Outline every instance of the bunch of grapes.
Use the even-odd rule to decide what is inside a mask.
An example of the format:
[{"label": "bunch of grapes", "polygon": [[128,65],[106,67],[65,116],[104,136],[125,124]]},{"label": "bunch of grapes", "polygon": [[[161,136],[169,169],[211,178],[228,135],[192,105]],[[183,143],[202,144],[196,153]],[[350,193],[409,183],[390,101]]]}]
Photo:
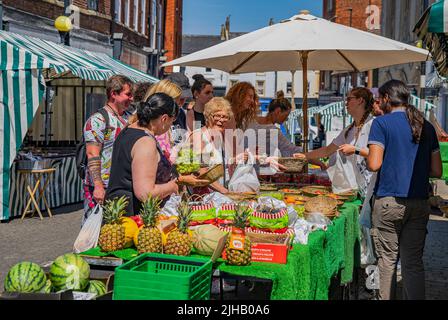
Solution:
[{"label": "bunch of grapes", "polygon": [[176,161],[176,168],[178,173],[180,174],[187,175],[195,172],[199,170],[200,168],[200,161],[198,156],[194,153],[192,149],[183,149],[179,151]]}]

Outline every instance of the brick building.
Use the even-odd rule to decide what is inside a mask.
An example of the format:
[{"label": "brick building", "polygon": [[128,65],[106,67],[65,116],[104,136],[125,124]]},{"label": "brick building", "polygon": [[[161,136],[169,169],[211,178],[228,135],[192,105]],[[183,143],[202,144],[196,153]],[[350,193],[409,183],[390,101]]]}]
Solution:
[{"label": "brick building", "polygon": [[54,21],[57,17],[65,14],[71,16],[74,28],[70,33],[70,45],[82,49],[106,53],[144,72],[148,72],[156,77],[160,77],[160,56],[163,55],[164,19],[166,0],[3,0],[3,13],[4,29],[17,33],[57,42],[61,42],[58,33],[54,26]]},{"label": "brick building", "polygon": [[[166,6],[165,27],[165,40],[166,60],[170,61],[175,59],[181,57],[182,53],[182,22],[183,18],[182,14],[183,0],[167,0]],[[165,73],[169,73],[173,71],[172,67],[168,67],[164,69]]]},{"label": "brick building", "polygon": [[[381,34],[381,16],[382,0],[323,0],[323,17],[330,21],[348,26],[365,31],[377,34]],[[353,73],[349,75],[341,73],[321,72],[321,87],[320,87],[322,98],[324,99],[325,94],[343,94],[344,86],[347,88],[357,86],[364,86],[373,87],[377,86],[378,80],[378,69],[373,71],[361,73]]]}]

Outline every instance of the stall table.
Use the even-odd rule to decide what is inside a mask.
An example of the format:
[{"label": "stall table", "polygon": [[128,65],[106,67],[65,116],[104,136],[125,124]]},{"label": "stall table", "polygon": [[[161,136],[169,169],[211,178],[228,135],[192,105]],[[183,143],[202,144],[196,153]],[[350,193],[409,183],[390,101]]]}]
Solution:
[{"label": "stall table", "polygon": [[[240,277],[254,277],[262,279],[268,279],[272,281],[271,299],[296,300],[327,300],[329,296],[330,281],[340,273],[341,279],[339,284],[343,285],[349,283],[353,280],[354,267],[359,266],[360,255],[359,250],[359,233],[358,220],[360,201],[345,203],[340,209],[340,216],[333,220],[333,224],[328,226],[326,231],[321,230],[310,233],[307,245],[295,244],[289,253],[287,264],[280,264],[256,262],[252,262],[251,265],[242,267],[226,265],[223,259],[216,260],[214,268],[225,274]],[[137,256],[137,251],[133,249],[127,249],[112,253],[103,253],[98,247],[82,253],[83,255],[92,257],[104,257],[112,255],[125,260],[129,260]],[[192,255],[198,257],[202,256]]]},{"label": "stall table", "polygon": [[[82,181],[77,174],[76,165],[76,158],[73,156],[62,156],[60,157],[55,157],[51,159],[51,166],[57,170],[50,176],[42,178],[42,184],[47,183],[47,179],[49,179],[46,193],[49,207],[54,208],[64,205],[77,203],[83,200],[82,189]],[[25,175],[21,175],[16,168],[16,163],[13,163],[10,172],[10,197],[9,201],[10,215],[10,219],[21,216],[26,206],[28,198],[27,185],[27,180]],[[42,197],[38,203],[40,210],[44,210],[46,206]],[[33,176],[31,179],[31,183],[33,186],[36,182]]]}]

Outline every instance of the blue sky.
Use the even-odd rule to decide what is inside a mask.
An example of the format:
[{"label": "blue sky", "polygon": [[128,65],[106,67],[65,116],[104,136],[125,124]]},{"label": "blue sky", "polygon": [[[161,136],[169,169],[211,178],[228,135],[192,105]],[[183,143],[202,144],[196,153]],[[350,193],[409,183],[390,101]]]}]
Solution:
[{"label": "blue sky", "polygon": [[183,0],[183,34],[196,34],[219,35],[221,26],[225,21],[227,15],[231,15],[230,20],[230,28],[231,32],[249,32],[266,26],[271,18],[276,22],[292,16],[305,9],[309,10],[313,15],[322,16],[322,0]]}]

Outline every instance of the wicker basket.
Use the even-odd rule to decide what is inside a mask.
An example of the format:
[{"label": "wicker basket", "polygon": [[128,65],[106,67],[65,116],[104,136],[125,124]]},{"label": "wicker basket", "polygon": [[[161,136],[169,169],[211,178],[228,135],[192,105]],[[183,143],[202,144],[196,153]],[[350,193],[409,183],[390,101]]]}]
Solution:
[{"label": "wicker basket", "polygon": [[279,189],[275,186],[277,185],[271,184],[262,184],[260,187],[260,191],[276,191]]},{"label": "wicker basket", "polygon": [[285,173],[299,173],[303,171],[304,166],[307,162],[306,160],[292,157],[282,157],[278,159],[278,163],[286,167]]},{"label": "wicker basket", "polygon": [[289,240],[290,235],[286,233],[282,234],[268,233],[262,233],[246,232],[246,234],[250,239],[252,243],[264,243],[279,244],[283,244],[288,240]]},{"label": "wicker basket", "polygon": [[346,192],[342,193],[332,194],[332,197],[334,194],[334,198],[339,199],[337,200],[348,201],[352,201],[356,200],[358,192],[357,190],[353,190]]},{"label": "wicker basket", "polygon": [[224,195],[235,201],[245,201],[256,200],[257,196],[257,193],[253,192],[229,192]]},{"label": "wicker basket", "polygon": [[198,177],[200,179],[204,179],[210,181],[210,183],[212,183],[216,181],[224,175],[224,167],[222,164],[219,164],[215,165],[210,168],[205,172]]},{"label": "wicker basket", "polygon": [[312,198],[305,203],[304,207],[306,212],[308,213],[317,212],[321,213],[326,216],[332,216],[336,215],[338,202],[337,201],[337,200],[330,197],[324,196],[319,196]]},{"label": "wicker basket", "polygon": [[330,189],[329,187],[321,186],[307,186],[300,189],[300,191],[305,195],[315,197],[313,196],[325,195],[330,193]]}]

